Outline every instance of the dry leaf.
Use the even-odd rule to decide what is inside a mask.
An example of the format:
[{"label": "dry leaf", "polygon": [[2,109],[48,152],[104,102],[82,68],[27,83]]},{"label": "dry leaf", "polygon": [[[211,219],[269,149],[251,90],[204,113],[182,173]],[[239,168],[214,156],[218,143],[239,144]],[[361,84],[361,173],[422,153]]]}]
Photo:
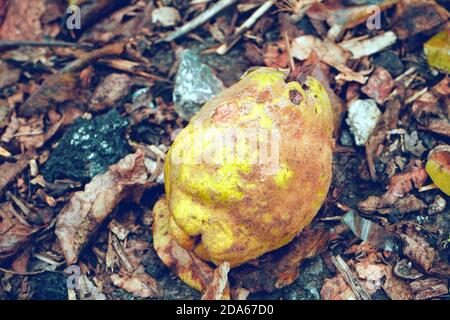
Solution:
[{"label": "dry leaf", "polygon": [[400,238],[404,243],[403,253],[417,266],[426,273],[434,276],[450,278],[450,265],[445,261],[441,259],[436,251],[420,234],[412,224],[406,223],[399,226],[397,232]]},{"label": "dry leaf", "polygon": [[296,280],[299,274],[299,267],[302,261],[313,257],[323,252],[327,248],[329,237],[329,230],[321,226],[302,231],[299,236],[283,247],[262,257],[260,262],[255,266],[248,264],[243,265],[231,271],[230,275],[238,282],[239,286],[247,289],[251,292],[266,291],[270,292],[283,287],[292,283]]},{"label": "dry leaf", "polygon": [[407,1],[402,1],[397,5],[394,19],[396,19],[393,30],[401,40],[405,40],[411,38],[417,34],[431,32],[448,20],[449,14],[446,10],[434,1],[412,0],[405,0]]},{"label": "dry leaf", "polygon": [[224,292],[228,286],[228,273],[230,270],[230,266],[228,262],[223,262],[215,269],[214,273],[213,280],[210,285],[209,284],[201,299],[204,300],[221,300],[224,294]]},{"label": "dry leaf", "polygon": [[147,174],[144,163],[144,153],[139,150],[136,153],[128,155],[117,163],[111,166],[106,173],[94,177],[91,182],[86,185],[84,191],[75,192],[69,202],[62,210],[57,219],[55,232],[61,244],[66,260],[69,265],[76,262],[82,249],[104,220],[117,206],[123,200],[129,198],[136,200],[141,196],[147,181]]},{"label": "dry leaf", "polygon": [[149,275],[142,268],[131,275],[115,274],[111,275],[110,278],[115,286],[119,287],[137,297],[144,298],[163,298],[163,292],[161,288],[160,289],[156,281],[156,280]]},{"label": "dry leaf", "polygon": [[29,225],[24,219],[20,219],[18,214],[10,202],[6,203],[0,204],[0,262],[2,262],[15,254],[20,250],[31,240],[31,236],[39,229]]},{"label": "dry leaf", "polygon": [[398,123],[400,110],[402,109],[402,103],[397,99],[393,100],[389,100],[385,105],[386,109],[379,120],[374,130],[367,140],[366,145],[366,156],[369,169],[371,177],[374,182],[378,182],[379,178],[375,169],[375,160],[379,154],[379,148],[381,144],[382,146],[388,134],[388,130],[396,128]]},{"label": "dry leaf", "polygon": [[329,278],[325,279],[323,286],[321,290],[321,296],[323,300],[356,300],[356,297],[351,288],[347,283],[342,274],[340,273],[333,278]]},{"label": "dry leaf", "polygon": [[289,57],[287,51],[285,47],[285,41],[281,40],[273,43],[268,43],[265,47],[263,58],[264,63],[267,67],[278,68],[286,68],[289,63]]},{"label": "dry leaf", "polygon": [[40,20],[46,9],[43,1],[25,0],[9,0],[7,6],[7,10],[5,19],[1,25],[0,32],[0,39],[7,40],[39,40],[42,35],[41,21]]},{"label": "dry leaf", "polygon": [[106,300],[106,297],[96,285],[84,274],[82,274],[78,281],[79,289],[79,296],[80,300]]},{"label": "dry leaf", "polygon": [[443,279],[428,278],[426,279],[422,279],[411,282],[410,285],[414,293],[414,300],[423,300],[432,298],[447,294],[449,291],[447,281]]},{"label": "dry leaf", "polygon": [[131,85],[131,80],[129,76],[125,74],[112,73],[105,77],[102,81],[96,88],[92,97],[89,108],[90,110],[95,112],[107,109],[113,107],[115,103],[124,98],[128,93],[129,89]]},{"label": "dry leaf", "polygon": [[51,76],[29,97],[27,101],[20,106],[18,114],[21,116],[29,117],[38,114],[47,112],[51,108],[66,101],[76,99],[80,99],[80,96],[77,91],[78,74],[73,72],[66,72],[64,73],[58,73]]},{"label": "dry leaf", "polygon": [[[347,51],[327,38],[323,41],[310,35],[306,35],[296,38],[292,43],[291,52],[292,56],[302,61],[307,59],[313,51],[316,52],[320,60],[333,67],[341,73],[336,78],[336,80],[342,79],[348,81],[355,81],[363,84],[366,83],[367,79],[365,72],[356,72],[345,65],[350,55]],[[366,71],[369,73],[372,71]]]},{"label": "dry leaf", "polygon": [[4,190],[5,187],[9,184],[27,167],[29,158],[25,155],[21,154],[17,162],[4,162],[4,163],[0,165],[0,194],[2,194]]},{"label": "dry leaf", "polygon": [[391,266],[386,266],[386,278],[384,283],[383,288],[387,295],[393,300],[413,300],[413,294],[411,289],[408,283],[396,277],[393,272]]},{"label": "dry leaf", "polygon": [[390,94],[394,87],[394,83],[393,79],[387,70],[381,67],[376,67],[373,73],[369,79],[366,85],[361,88],[361,91],[371,98],[373,98],[378,104],[383,105],[388,98]]}]

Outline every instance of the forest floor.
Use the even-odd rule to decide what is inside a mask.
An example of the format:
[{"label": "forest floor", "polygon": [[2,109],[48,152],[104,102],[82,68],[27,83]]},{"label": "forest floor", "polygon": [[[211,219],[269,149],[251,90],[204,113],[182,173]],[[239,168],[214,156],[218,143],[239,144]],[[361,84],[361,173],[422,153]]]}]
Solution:
[{"label": "forest floor", "polygon": [[[70,1],[70,10],[65,0],[0,0],[0,299],[200,299],[203,295],[182,282],[176,274],[188,271],[211,282],[204,287],[217,298],[219,287],[228,281],[233,299],[363,299],[449,299],[450,257],[450,145],[449,59],[450,36],[449,1],[385,0],[285,0],[279,1],[237,0],[126,0]],[[198,270],[194,261],[186,261],[178,249],[170,251],[176,266],[170,269],[163,264],[152,244],[153,204],[164,195],[163,162],[175,134],[188,124],[188,118],[223,88],[235,84],[249,68],[258,66],[286,69],[301,68],[320,80],[330,96],[335,114],[333,179],[326,201],[309,228],[289,245],[227,273],[209,264],[206,270]]]}]

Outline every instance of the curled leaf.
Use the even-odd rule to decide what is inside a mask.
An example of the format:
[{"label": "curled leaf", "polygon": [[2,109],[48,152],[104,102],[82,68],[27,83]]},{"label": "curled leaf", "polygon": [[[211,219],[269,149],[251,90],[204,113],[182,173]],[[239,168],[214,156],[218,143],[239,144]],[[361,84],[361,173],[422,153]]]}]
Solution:
[{"label": "curled leaf", "polygon": [[106,173],[94,177],[91,182],[86,185],[84,191],[75,192],[69,202],[61,211],[57,219],[55,232],[61,244],[64,255],[68,264],[72,264],[76,262],[82,249],[101,224],[113,211],[120,202],[127,198],[138,199],[142,193],[146,184],[147,178],[147,174],[144,163],[144,153],[138,150],[136,153],[128,155],[117,163],[111,166]]},{"label": "curled leaf", "polygon": [[228,285],[228,273],[230,270],[230,264],[227,262],[223,262],[218,266],[214,272],[213,282],[207,287],[205,292],[202,297],[202,300],[220,300],[223,296],[224,292]]},{"label": "curled leaf", "polygon": [[28,243],[32,234],[36,232],[37,228],[29,225],[23,220],[18,218],[19,216],[10,202],[0,204],[0,262],[14,255]]},{"label": "curled leaf", "polygon": [[247,289],[251,292],[266,291],[270,292],[288,285],[294,282],[299,275],[299,265],[305,260],[313,257],[323,252],[327,248],[329,237],[329,231],[321,226],[302,231],[300,235],[287,245],[262,257],[257,266],[246,264],[232,270],[231,275],[241,286]]},{"label": "curled leaf", "polygon": [[151,276],[144,272],[137,272],[132,275],[128,275],[114,274],[110,276],[111,279],[114,285],[121,288],[137,297],[144,298],[162,298],[163,292],[159,287],[155,279],[151,277]]}]

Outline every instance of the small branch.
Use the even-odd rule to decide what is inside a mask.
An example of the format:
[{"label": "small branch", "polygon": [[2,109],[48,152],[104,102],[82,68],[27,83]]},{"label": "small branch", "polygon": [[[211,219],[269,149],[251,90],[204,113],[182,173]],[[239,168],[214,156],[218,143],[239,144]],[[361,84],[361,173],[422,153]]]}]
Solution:
[{"label": "small branch", "polygon": [[48,270],[39,270],[31,272],[18,272],[11,270],[3,268],[0,268],[0,271],[6,273],[17,275],[25,276],[36,275],[41,274],[47,272],[56,272],[58,271]]},{"label": "small branch", "polygon": [[178,29],[169,34],[164,38],[156,42],[160,42],[164,41],[169,42],[174,40],[182,36],[208,21],[210,19],[218,13],[227,7],[237,2],[239,0],[220,0],[202,13],[189,22]]},{"label": "small branch", "polygon": [[367,292],[362,286],[358,280],[354,275],[346,263],[341,257],[340,255],[335,256],[331,254],[332,261],[336,267],[341,273],[346,281],[349,285],[356,297],[360,300],[372,300],[371,296]]},{"label": "small branch", "polygon": [[253,26],[254,23],[264,14],[269,10],[276,1],[277,0],[271,0],[266,2],[255,11],[242,25],[237,28],[227,43],[221,45],[216,51],[216,53],[222,55],[226,53],[240,38],[243,33]]},{"label": "small branch", "polygon": [[22,46],[41,47],[82,47],[86,45],[81,45],[77,43],[61,41],[53,40],[43,41],[21,40],[0,40],[0,50],[6,49],[10,49]]},{"label": "small branch", "polygon": [[346,41],[340,43],[339,45],[352,53],[352,59],[358,59],[365,56],[370,56],[383,50],[392,45],[396,42],[397,38],[394,32],[389,31],[382,34],[369,39],[361,40],[362,41],[353,39]]}]

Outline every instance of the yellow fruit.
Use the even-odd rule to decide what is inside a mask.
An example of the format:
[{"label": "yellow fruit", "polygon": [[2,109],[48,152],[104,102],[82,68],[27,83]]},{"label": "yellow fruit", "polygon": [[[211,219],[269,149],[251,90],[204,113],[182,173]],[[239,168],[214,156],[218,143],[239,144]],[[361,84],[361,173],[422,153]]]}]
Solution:
[{"label": "yellow fruit", "polygon": [[180,246],[193,251],[204,260],[217,264],[227,261],[234,267],[287,244],[309,224],[320,208],[326,196],[331,180],[333,116],[329,98],[319,81],[309,76],[303,83],[288,81],[285,73],[274,69],[261,67],[251,71],[237,83],[206,104],[184,129],[177,136],[167,155],[165,165],[165,179],[166,197],[170,213],[170,231]]},{"label": "yellow fruit", "polygon": [[428,41],[424,45],[424,51],[427,58],[428,63],[432,66],[448,73],[450,73],[450,29],[447,29],[440,32],[434,36]]},{"label": "yellow fruit", "polygon": [[432,150],[428,156],[428,160],[426,164],[426,170],[432,180],[437,187],[446,194],[450,196],[450,146],[446,145],[441,145]]}]

